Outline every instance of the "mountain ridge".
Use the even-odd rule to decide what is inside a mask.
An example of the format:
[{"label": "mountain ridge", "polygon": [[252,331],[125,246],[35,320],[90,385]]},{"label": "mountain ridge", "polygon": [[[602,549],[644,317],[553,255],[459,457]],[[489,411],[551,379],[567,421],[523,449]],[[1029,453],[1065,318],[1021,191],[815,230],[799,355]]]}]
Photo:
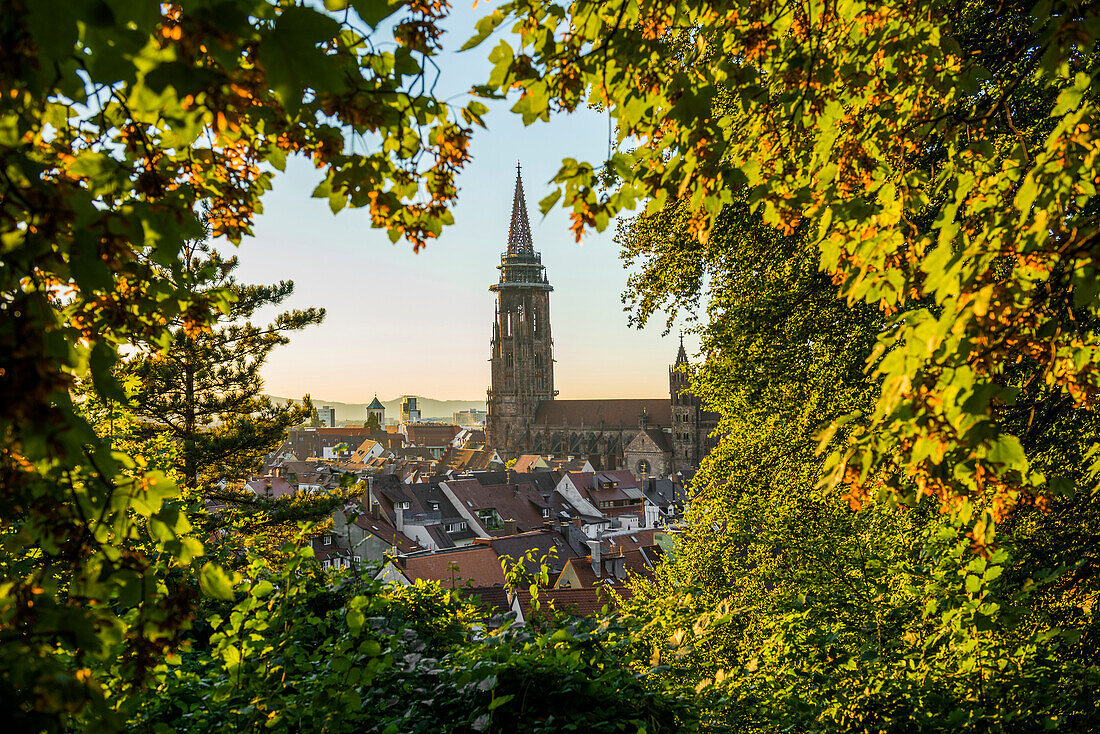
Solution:
[{"label": "mountain ridge", "polygon": [[[474,400],[440,400],[417,395],[411,397],[416,397],[422,418],[452,420],[455,412],[471,409],[486,410],[486,402]],[[370,403],[353,403],[325,400],[313,397],[312,400],[315,407],[331,406],[336,409],[336,421],[362,422],[366,420],[366,406]],[[389,400],[380,400],[386,409],[385,418],[391,420],[399,416],[401,398],[406,396],[399,396]],[[272,395],[265,395],[277,404],[284,404],[291,400],[300,400],[300,398],[289,398]]]}]

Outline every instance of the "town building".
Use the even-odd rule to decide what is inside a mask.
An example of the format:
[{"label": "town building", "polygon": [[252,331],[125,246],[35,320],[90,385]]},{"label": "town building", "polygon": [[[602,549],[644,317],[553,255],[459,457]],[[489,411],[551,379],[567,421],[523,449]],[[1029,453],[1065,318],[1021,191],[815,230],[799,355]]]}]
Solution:
[{"label": "town building", "polygon": [[[486,432],[489,444],[509,458],[525,454],[584,456],[598,469],[616,469],[626,466],[626,448],[645,430],[650,440],[638,445],[631,471],[643,468],[646,476],[655,475],[658,466],[671,472],[695,469],[700,458],[710,450],[718,417],[703,410],[700,400],[686,392],[688,376],[685,372],[687,360],[682,341],[675,365],[670,366],[670,392],[668,397],[637,399],[561,400],[554,386],[554,365],[550,310],[551,285],[540,253],[534,250],[520,171],[518,167],[506,250],[501,255],[499,280],[490,287],[497,300],[490,344],[490,386],[487,392]],[[647,433],[652,430],[672,436],[667,442]],[[652,456],[654,444],[662,456]]]},{"label": "town building", "polygon": [[421,412],[418,408],[417,401],[417,397],[413,396],[402,396],[400,404],[400,418],[403,423],[415,423],[420,421],[421,417]]},{"label": "town building", "polygon": [[319,426],[333,428],[331,427],[336,427],[336,412],[334,407],[328,406],[317,408],[314,409]]},{"label": "town building", "polygon": [[469,409],[460,411],[453,413],[453,424],[466,427],[478,427],[483,426],[488,412],[474,408]]},{"label": "town building", "polygon": [[373,417],[379,427],[385,426],[385,407],[378,399],[376,393],[371,403],[366,406],[366,417],[369,423]]}]

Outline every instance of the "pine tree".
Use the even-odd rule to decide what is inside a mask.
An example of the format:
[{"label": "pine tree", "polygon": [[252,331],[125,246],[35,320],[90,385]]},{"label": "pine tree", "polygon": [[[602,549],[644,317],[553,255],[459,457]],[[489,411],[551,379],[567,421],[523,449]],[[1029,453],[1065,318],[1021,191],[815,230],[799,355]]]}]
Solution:
[{"label": "pine tree", "polygon": [[141,385],[133,405],[145,433],[167,433],[181,445],[176,468],[182,485],[190,489],[203,488],[221,480],[241,481],[258,468],[264,456],[280,444],[288,427],[301,423],[312,411],[307,395],[302,404],[278,405],[262,394],[263,382],[260,371],[273,348],[288,343],[288,333],[322,322],[325,309],[311,308],[281,312],[269,325],[254,324],[251,319],[261,308],[278,305],[294,292],[292,280],[269,285],[240,284],[233,275],[239,263],[236,257],[224,258],[205,239],[188,243],[181,254],[179,276],[197,298],[222,288],[232,294],[232,304],[210,329],[193,330],[181,318],[172,326],[171,343],[166,353],[149,352],[140,354],[129,362]]}]

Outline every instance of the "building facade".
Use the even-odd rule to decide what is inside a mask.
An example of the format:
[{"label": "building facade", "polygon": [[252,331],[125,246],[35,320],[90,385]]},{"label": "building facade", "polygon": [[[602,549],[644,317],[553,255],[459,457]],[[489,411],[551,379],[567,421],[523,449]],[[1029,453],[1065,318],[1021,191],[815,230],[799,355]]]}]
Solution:
[{"label": "building facade", "polygon": [[553,371],[553,344],[550,325],[550,286],[540,253],[534,252],[520,172],[518,166],[507,248],[501,256],[499,281],[489,288],[498,296],[490,346],[491,382],[487,395],[486,429],[492,446],[511,452],[526,441],[525,434],[540,404],[555,398]]},{"label": "building facade", "polygon": [[693,468],[710,447],[709,434],[717,424],[714,416],[702,410],[699,400],[687,392],[687,376],[680,367],[687,362],[682,340],[676,362],[670,369],[670,396],[647,399],[559,400],[554,385],[553,343],[550,318],[550,294],[553,290],[540,255],[533,247],[521,176],[518,165],[507,248],[501,256],[499,281],[490,287],[497,299],[490,346],[490,386],[487,392],[486,432],[488,443],[508,459],[524,454],[584,456],[600,469],[623,468],[627,447],[643,432],[657,432],[669,436],[667,460],[649,460],[643,467],[649,475]]},{"label": "building facade", "polygon": [[385,406],[380,402],[376,393],[373,400],[366,408],[367,421],[375,421],[379,427],[385,425]]},{"label": "building facade", "polygon": [[324,406],[316,409],[315,410],[319,426],[333,428],[331,427],[336,427],[336,412],[334,407],[328,406]]}]

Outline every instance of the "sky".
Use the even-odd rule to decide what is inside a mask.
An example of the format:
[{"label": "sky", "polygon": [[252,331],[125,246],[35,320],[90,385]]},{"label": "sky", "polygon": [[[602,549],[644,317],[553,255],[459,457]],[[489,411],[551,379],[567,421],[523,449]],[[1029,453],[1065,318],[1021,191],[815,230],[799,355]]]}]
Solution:
[{"label": "sky", "polygon": [[[404,393],[442,399],[484,400],[489,378],[489,344],[495,297],[487,288],[497,280],[500,254],[506,247],[517,161],[521,163],[533,238],[554,289],[551,298],[551,324],[555,347],[555,384],[561,398],[654,397],[668,395],[668,368],[679,345],[675,333],[662,338],[663,316],[642,331],[629,327],[620,297],[628,279],[613,241],[614,225],[577,243],[568,229],[568,213],[559,208],[542,218],[536,203],[551,190],[548,183],[566,156],[598,163],[607,156],[608,118],[588,110],[527,127],[507,109],[510,104],[492,105],[486,120],[489,130],[476,129],[471,149],[473,159],[459,177],[459,201],[454,210],[455,223],[417,255],[404,239],[392,245],[384,231],[371,229],[367,211],[346,209],[333,216],[326,200],[309,198],[321,174],[306,160],[292,159],[263,200],[264,213],[257,217],[253,238],[240,245],[238,279],[248,284],[293,279],[296,289],[280,309],[319,306],[328,310],[324,323],[290,335],[292,342],[273,351],[263,372],[268,394],[345,402],[367,402],[376,394],[385,400]],[[461,104],[470,85],[487,77],[489,65],[485,59],[495,41],[474,50],[436,57],[442,73],[437,90]],[[476,19],[490,10],[484,1],[476,11],[462,0],[448,22],[447,47],[457,49],[467,39]]]}]

